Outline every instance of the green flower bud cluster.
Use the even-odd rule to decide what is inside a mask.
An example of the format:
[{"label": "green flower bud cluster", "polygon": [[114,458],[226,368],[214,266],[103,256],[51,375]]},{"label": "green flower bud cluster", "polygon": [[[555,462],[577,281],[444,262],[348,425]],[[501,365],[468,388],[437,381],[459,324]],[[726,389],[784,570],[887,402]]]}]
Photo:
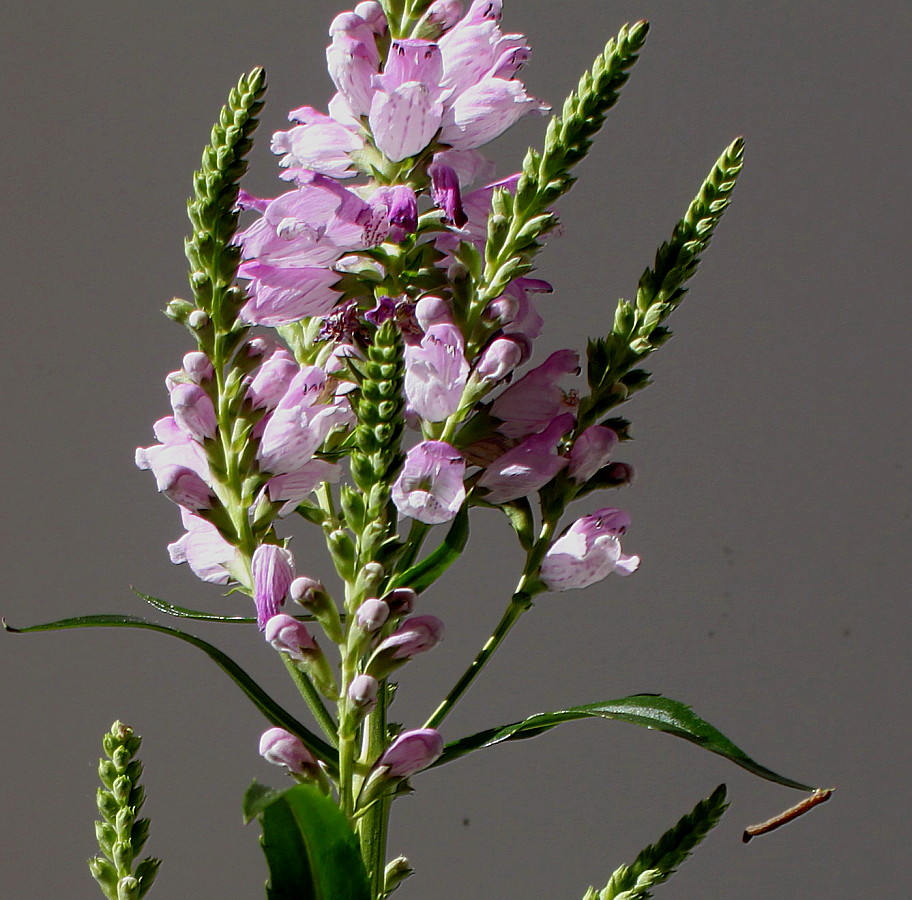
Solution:
[{"label": "green flower bud cluster", "polygon": [[147,818],[137,818],[144,801],[144,789],[138,784],[143,765],[136,757],[142,739],[130,728],[117,720],[102,740],[106,757],[99,760],[98,774],[103,786],[97,791],[97,807],[102,819],[95,823],[97,840],[103,856],[97,856],[88,861],[89,868],[108,900],[140,900],[152,886],[161,861],[148,856],[132,868],[148,837],[150,823]]},{"label": "green flower bud cluster", "polygon": [[264,69],[256,68],[238,81],[212,130],[210,144],[204,149],[200,170],[194,174],[194,195],[188,202],[188,213],[194,232],[185,240],[185,252],[190,265],[190,283],[199,308],[209,313],[219,327],[230,328],[244,299],[244,292],[233,285],[240,257],[238,248],[230,244],[239,223],[236,208],[238,193],[237,183],[247,168],[246,155],[252,146],[251,136],[258,123],[257,116],[263,105],[262,97],[266,87]]},{"label": "green flower bud cluster", "polygon": [[347,521],[358,531],[365,529],[384,515],[389,498],[390,485],[403,459],[400,449],[403,427],[403,404],[404,359],[401,335],[393,320],[388,320],[376,330],[372,344],[367,348],[365,361],[359,367],[359,391],[349,396],[358,420],[354,435],[355,446],[352,451],[350,463],[353,481],[362,494],[356,496],[350,491],[345,499]]}]

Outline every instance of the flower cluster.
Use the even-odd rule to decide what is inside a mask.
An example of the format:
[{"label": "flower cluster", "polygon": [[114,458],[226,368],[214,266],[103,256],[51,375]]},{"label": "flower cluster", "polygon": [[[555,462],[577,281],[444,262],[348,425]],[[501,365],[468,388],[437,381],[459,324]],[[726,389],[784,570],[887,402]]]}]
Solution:
[{"label": "flower cluster", "polygon": [[[529,553],[522,591],[564,591],[635,570],[639,559],[622,554],[620,540],[630,518],[612,507],[582,516],[558,537],[559,520],[570,503],[593,490],[630,482],[630,466],[610,461],[620,438],[613,428],[581,413],[578,353],[561,349],[521,375],[544,324],[531,296],[552,288],[523,269],[486,295],[479,261],[489,258],[489,231],[502,199],[522,190],[518,174],[469,190],[493,171],[478,149],[527,114],[548,109],[528,94],[516,75],[530,55],[523,36],[500,31],[501,0],[475,0],[464,14],[455,0],[432,2],[408,34],[392,34],[380,3],[367,0],[332,21],[327,60],[336,91],[326,114],[305,106],[291,112],[292,129],[275,134],[271,145],[292,188],[269,200],[238,192],[237,210],[256,217],[234,236],[247,293],[229,318],[201,304],[183,317],[199,344],[166,379],[173,413],[154,424],[158,444],[137,450],[137,466],[153,471],[159,490],[180,506],[185,534],[168,548],[174,563],[186,562],[203,581],[235,586],[253,598],[259,631],[319,696],[335,704],[341,767],[337,782],[343,808],[352,813],[395,782],[434,762],[443,744],[433,727],[404,732],[391,743],[363,744],[359,760],[352,749],[362,723],[386,697],[384,685],[393,672],[443,639],[443,623],[433,615],[410,615],[418,595],[409,577],[430,527],[451,522],[468,504],[517,511],[539,503],[540,538],[518,529]],[[296,511],[321,528],[345,597],[339,604],[320,580],[297,573],[292,552],[276,530],[280,518]],[[297,736],[276,727],[262,736],[261,753],[299,777],[324,783],[327,774]],[[307,622],[318,624],[339,653],[336,666],[324,652]],[[410,540],[399,537],[406,520],[412,520]],[[403,423],[416,434],[402,447]],[[291,615],[288,601],[300,603],[305,614]]]}]

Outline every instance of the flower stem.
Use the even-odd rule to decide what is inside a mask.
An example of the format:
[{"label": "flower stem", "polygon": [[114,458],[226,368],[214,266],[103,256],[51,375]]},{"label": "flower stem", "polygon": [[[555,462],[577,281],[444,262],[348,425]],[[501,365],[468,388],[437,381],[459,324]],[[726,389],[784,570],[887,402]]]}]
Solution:
[{"label": "flower stem", "polygon": [[311,711],[315,719],[334,746],[338,744],[338,730],[335,722],[309,677],[296,666],[294,662],[286,653],[280,655],[292,679]]},{"label": "flower stem", "polygon": [[[380,900],[383,896],[388,825],[391,802],[389,797],[383,797],[371,805],[365,812],[359,824],[359,830],[362,857],[369,871],[373,900]],[[372,765],[386,747],[387,739],[387,716],[388,692],[385,680],[378,693],[378,704],[370,715],[365,726],[367,730],[367,745],[364,762]]]},{"label": "flower stem", "polygon": [[544,555],[551,543],[558,517],[544,522],[538,539],[529,552],[524,570],[509,604],[496,628],[464,673],[424,725],[423,728],[437,728],[455,706],[471,685],[523,613],[531,607],[533,597],[542,590],[535,577]]}]

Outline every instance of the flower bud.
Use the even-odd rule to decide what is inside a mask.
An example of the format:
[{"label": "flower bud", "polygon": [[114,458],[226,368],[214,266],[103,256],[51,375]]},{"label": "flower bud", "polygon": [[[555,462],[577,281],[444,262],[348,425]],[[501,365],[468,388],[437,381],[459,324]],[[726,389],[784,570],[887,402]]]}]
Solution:
[{"label": "flower bud", "polygon": [[137,900],[141,896],[140,891],[140,882],[132,874],[121,878],[118,883],[117,892],[117,900]]},{"label": "flower bud", "polygon": [[407,615],[411,613],[417,600],[417,594],[413,589],[406,587],[399,587],[391,590],[382,598],[389,608],[391,617],[397,617],[403,615]]},{"label": "flower bud", "polygon": [[350,683],[347,693],[348,700],[364,714],[376,705],[379,686],[378,679],[366,674],[359,674]]},{"label": "flower bud", "polygon": [[213,367],[208,357],[205,353],[198,351],[188,352],[183,358],[182,363],[182,368],[189,378],[196,384],[200,384],[211,379],[214,373]]},{"label": "flower bud", "polygon": [[269,763],[285,766],[292,774],[310,775],[317,771],[318,767],[315,759],[299,738],[282,728],[274,727],[263,733],[259,743],[259,752]]},{"label": "flower bud", "polygon": [[486,321],[503,326],[512,323],[516,318],[520,310],[520,304],[518,299],[511,294],[504,294],[489,303],[484,312],[483,316]]},{"label": "flower bud", "polygon": [[286,614],[280,614],[273,615],[267,622],[264,631],[265,640],[273,646],[277,651],[286,653],[291,658],[303,662],[308,655],[318,650],[318,646],[309,632],[305,624]]},{"label": "flower bud", "polygon": [[403,856],[399,856],[388,863],[385,868],[384,875],[384,895],[388,895],[398,887],[400,883],[410,876],[414,872],[407,858]]},{"label": "flower bud", "polygon": [[444,628],[442,621],[433,615],[413,616],[404,621],[400,627],[379,644],[369,662],[367,669],[368,673],[378,678],[385,677],[393,671],[415,656],[434,648],[443,638]]},{"label": "flower bud", "polygon": [[197,330],[201,329],[209,323],[209,315],[203,310],[196,309],[189,312],[187,319],[187,323],[192,329]]},{"label": "flower bud", "polygon": [[301,369],[287,351],[278,351],[262,364],[252,379],[247,390],[247,397],[255,407],[275,408],[286,392],[293,378]]},{"label": "flower bud", "polygon": [[333,601],[321,582],[306,576],[302,576],[293,580],[289,588],[289,597],[310,612],[321,625],[329,638],[336,643],[342,643],[343,637],[339,613]]},{"label": "flower bud", "polygon": [[377,762],[376,768],[385,767],[387,778],[406,778],[428,767],[443,754],[443,738],[435,729],[418,729],[402,733],[394,740]]},{"label": "flower bud", "polygon": [[500,337],[491,342],[482,354],[475,371],[476,376],[486,381],[495,382],[502,380],[520,364],[523,354],[523,350],[519,343],[510,337]]},{"label": "flower bud", "polygon": [[356,621],[359,627],[369,634],[379,631],[389,617],[391,608],[382,600],[371,598],[362,603],[356,612]]},{"label": "flower bud", "polygon": [[452,324],[452,313],[448,303],[441,298],[429,295],[421,298],[415,306],[415,316],[422,329],[426,331],[434,325],[443,324]]}]

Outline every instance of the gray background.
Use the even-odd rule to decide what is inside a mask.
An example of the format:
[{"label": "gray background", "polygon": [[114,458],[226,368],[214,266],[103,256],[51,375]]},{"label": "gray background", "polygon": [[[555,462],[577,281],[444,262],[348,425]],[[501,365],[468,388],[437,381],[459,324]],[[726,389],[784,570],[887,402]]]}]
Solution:
[{"label": "gray background", "polygon": [[[630,858],[722,780],[729,784],[734,807],[700,853],[661,894],[681,898],[907,897],[909,630],[908,227],[910,6],[905,2],[615,2],[512,0],[504,26],[528,34],[536,54],[524,74],[532,92],[557,104],[620,24],[645,16],[654,26],[646,51],[570,197],[560,204],[565,229],[541,258],[540,273],[556,284],[537,356],[604,331],[617,296],[627,296],[722,148],[740,132],[749,143],[745,175],[687,301],[672,322],[677,337],[653,360],[657,383],[628,407],[637,440],[620,456],[638,466],[639,481],[616,499],[635,516],[625,547],[645,560],[635,578],[542,599],[445,727],[449,738],[540,710],[649,690],[684,699],[762,762],[797,778],[840,788],[833,802],[784,831],[742,846],[740,829],[795,802],[797,796],[670,737],[616,723],[582,722],[528,743],[501,747],[416,779],[417,795],[398,804],[390,850],[406,852],[419,872],[399,897],[574,898]],[[132,465],[133,447],[151,443],[150,423],[168,411],[162,379],[191,344],[159,311],[171,295],[184,294],[184,201],[209,125],[238,72],[263,63],[272,85],[248,188],[268,195],[279,187],[267,140],[293,106],[325,103],[331,92],[322,57],[334,2],[49,3],[18,4],[3,22],[4,267],[3,615],[20,625],[91,612],[146,613],[128,584],[179,603],[235,612],[245,607],[169,564],[164,545],[180,534],[177,512]],[[94,767],[102,731],[118,716],[142,731],[152,830],[149,850],[166,859],[153,898],[262,897],[263,865],[254,830],[240,825],[239,798],[252,778],[283,783],[255,753],[261,718],[202,654],[153,633],[84,631],[3,639],[0,897],[95,898],[83,860],[92,854]],[[397,714],[414,727],[457,676],[498,618],[519,559],[503,520],[479,513],[468,565],[421,605],[447,620],[447,643],[405,670]],[[230,653],[282,699],[293,705],[293,691],[255,632],[228,626],[196,629]],[[497,146],[503,175],[541,135],[544,122],[530,119]],[[294,544],[301,570],[325,573],[313,536],[302,531]]]}]

